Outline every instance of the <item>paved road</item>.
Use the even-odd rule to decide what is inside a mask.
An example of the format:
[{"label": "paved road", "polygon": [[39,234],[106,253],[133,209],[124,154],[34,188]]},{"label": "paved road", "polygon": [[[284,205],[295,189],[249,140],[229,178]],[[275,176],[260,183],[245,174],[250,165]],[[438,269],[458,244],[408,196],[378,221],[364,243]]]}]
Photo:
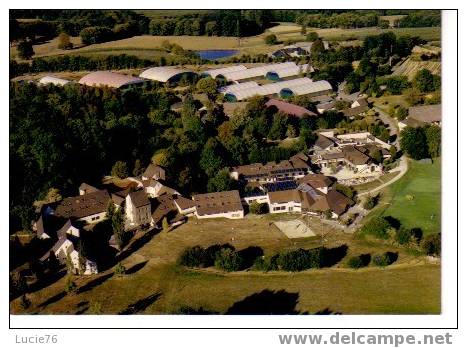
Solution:
[{"label": "paved road", "polygon": [[374,106],[375,111],[377,111],[379,115],[379,117],[383,122],[389,126],[390,131],[390,135],[396,135],[396,140],[395,145],[398,150],[400,148],[399,143],[399,133],[398,122],[392,117],[383,110],[381,108]]},{"label": "paved road", "polygon": [[388,186],[400,179],[407,172],[408,168],[408,163],[407,159],[405,155],[403,155],[400,159],[400,161],[399,166],[389,171],[390,172],[394,172],[399,171],[399,174],[387,182],[381,185],[374,189],[364,192],[360,193],[357,195],[358,197],[363,196],[369,194],[375,193]]}]

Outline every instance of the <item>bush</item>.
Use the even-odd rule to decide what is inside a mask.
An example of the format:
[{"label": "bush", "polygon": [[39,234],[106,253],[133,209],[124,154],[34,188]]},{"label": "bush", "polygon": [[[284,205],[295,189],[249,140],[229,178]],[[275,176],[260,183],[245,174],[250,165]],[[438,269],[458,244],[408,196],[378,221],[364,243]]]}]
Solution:
[{"label": "bush", "polygon": [[426,255],[436,256],[440,256],[441,254],[441,234],[439,233],[437,234],[429,235],[423,240],[422,245],[422,249]]},{"label": "bush", "polygon": [[264,39],[264,42],[268,45],[274,45],[278,43],[277,36],[274,34],[269,34],[271,35],[267,35]]},{"label": "bush", "polygon": [[128,177],[128,168],[126,163],[122,161],[117,161],[114,165],[111,170],[111,175],[115,177],[117,177],[121,179]]},{"label": "bush", "polygon": [[77,286],[76,285],[70,276],[66,279],[65,287],[64,289],[67,294],[71,294],[75,292],[77,290]]},{"label": "bush", "polygon": [[267,203],[259,203],[255,201],[249,207],[249,211],[253,214],[259,215],[268,213],[269,212],[268,205]]},{"label": "bush", "polygon": [[272,257],[258,256],[260,257],[256,258],[253,264],[252,269],[258,271],[262,271],[266,272],[276,270],[278,269],[277,262],[278,255],[273,255]]},{"label": "bush", "polygon": [[200,246],[190,247],[185,249],[180,256],[178,260],[178,264],[183,266],[190,267],[204,267],[208,264],[207,259],[206,250]]},{"label": "bush", "polygon": [[353,256],[355,257],[351,257],[347,262],[347,264],[350,268],[357,269],[363,267],[363,262],[360,256]]},{"label": "bush", "polygon": [[311,255],[309,251],[302,249],[297,249],[299,250],[287,251],[283,252],[279,254],[277,261],[278,266],[281,270],[294,272],[301,271],[307,269],[311,267]]},{"label": "bush", "polygon": [[410,230],[404,227],[400,227],[396,232],[394,238],[396,242],[402,245],[404,245],[408,244],[411,240],[412,235]]},{"label": "bush", "polygon": [[386,239],[390,236],[388,232],[391,227],[390,223],[384,218],[382,217],[374,217],[366,224],[361,228],[360,233],[366,235],[364,234],[372,235],[377,238],[382,239]]},{"label": "bush", "polygon": [[353,187],[341,184],[336,184],[335,189],[346,196],[351,199],[355,196],[356,192],[354,188]]},{"label": "bush", "polygon": [[236,271],[240,270],[242,265],[243,261],[239,254],[233,250],[229,248],[223,248],[218,253],[214,264],[216,268],[229,272]]},{"label": "bush", "polygon": [[393,263],[397,260],[398,256],[398,254],[393,252],[385,252],[387,253],[375,255],[372,259],[373,264],[376,266],[382,267],[387,266]]},{"label": "bush", "polygon": [[377,196],[369,196],[366,200],[363,205],[364,209],[369,210],[373,209],[377,204],[379,200],[379,195],[375,195]]},{"label": "bush", "polygon": [[347,265],[351,268],[356,269],[368,266],[371,260],[371,255],[369,254],[360,254],[362,255],[352,257],[347,261]]},{"label": "bush", "polygon": [[315,32],[309,32],[306,36],[306,41],[314,41],[318,39],[319,37],[317,33]]},{"label": "bush", "polygon": [[203,267],[207,267],[214,266],[214,264],[219,252],[223,249],[229,249],[233,251],[236,249],[231,245],[227,243],[222,245],[218,244],[212,245],[205,249],[205,266]]},{"label": "bush", "polygon": [[115,267],[115,274],[118,275],[124,275],[126,272],[126,268],[119,262]]}]

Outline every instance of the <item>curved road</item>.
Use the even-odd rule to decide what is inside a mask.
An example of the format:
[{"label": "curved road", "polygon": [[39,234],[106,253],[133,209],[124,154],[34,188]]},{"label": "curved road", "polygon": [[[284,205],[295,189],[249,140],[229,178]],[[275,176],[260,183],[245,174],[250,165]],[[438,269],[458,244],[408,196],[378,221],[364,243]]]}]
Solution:
[{"label": "curved road", "polygon": [[400,162],[398,167],[391,170],[388,172],[394,172],[399,171],[399,174],[387,182],[381,185],[374,189],[360,193],[357,195],[358,197],[377,192],[386,187],[390,185],[398,180],[407,172],[408,168],[408,163],[407,159],[405,155],[404,155],[400,158]]}]

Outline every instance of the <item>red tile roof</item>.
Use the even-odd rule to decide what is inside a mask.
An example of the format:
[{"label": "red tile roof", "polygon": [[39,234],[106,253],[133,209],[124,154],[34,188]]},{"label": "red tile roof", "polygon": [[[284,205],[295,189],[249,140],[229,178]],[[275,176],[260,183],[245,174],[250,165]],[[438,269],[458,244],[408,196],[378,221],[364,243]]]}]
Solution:
[{"label": "red tile roof", "polygon": [[268,107],[274,106],[275,107],[280,111],[289,115],[297,117],[302,117],[306,115],[312,116],[316,116],[317,115],[313,112],[305,108],[300,106],[275,99],[270,99],[265,105]]}]

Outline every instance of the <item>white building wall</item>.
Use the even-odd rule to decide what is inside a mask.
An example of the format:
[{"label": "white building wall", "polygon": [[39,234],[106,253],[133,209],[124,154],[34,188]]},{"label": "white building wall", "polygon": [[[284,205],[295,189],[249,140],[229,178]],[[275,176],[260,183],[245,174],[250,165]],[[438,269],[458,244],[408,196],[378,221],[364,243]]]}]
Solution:
[{"label": "white building wall", "polygon": [[100,213],[84,217],[76,220],[79,221],[83,221],[89,224],[94,223],[96,223],[102,221],[106,218],[106,212],[101,212],[103,213]]},{"label": "white building wall", "polygon": [[301,203],[293,201],[289,202],[281,203],[269,203],[269,212],[272,213],[284,213],[301,212]]},{"label": "white building wall", "polygon": [[219,218],[236,219],[240,219],[244,217],[244,211],[242,210],[237,210],[239,211],[235,211],[224,213],[215,214],[205,215],[198,215],[198,214],[196,210],[195,215],[198,219],[215,218]]}]

